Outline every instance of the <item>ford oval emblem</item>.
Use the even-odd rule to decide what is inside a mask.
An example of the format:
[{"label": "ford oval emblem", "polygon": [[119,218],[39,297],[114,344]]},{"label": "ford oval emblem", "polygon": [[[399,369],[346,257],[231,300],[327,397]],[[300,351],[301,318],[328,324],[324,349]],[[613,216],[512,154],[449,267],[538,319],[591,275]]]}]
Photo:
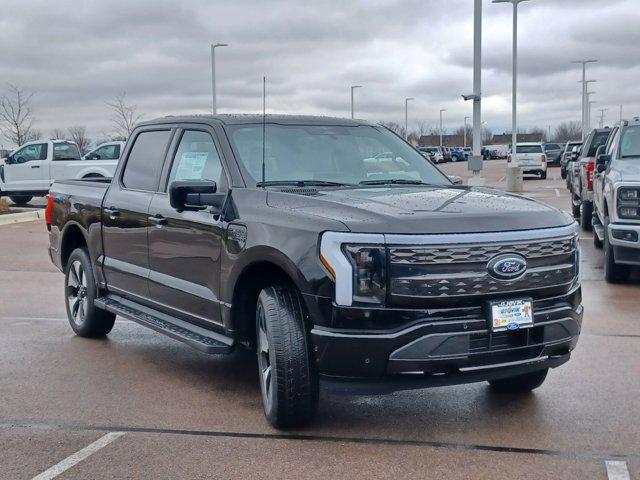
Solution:
[{"label": "ford oval emblem", "polygon": [[503,255],[496,257],[490,261],[487,267],[490,274],[497,279],[506,280],[512,280],[521,277],[525,272],[527,268],[527,263],[524,257],[517,255]]},{"label": "ford oval emblem", "polygon": [[517,330],[521,327],[520,326],[517,322],[512,322],[508,324],[507,327],[508,330]]}]

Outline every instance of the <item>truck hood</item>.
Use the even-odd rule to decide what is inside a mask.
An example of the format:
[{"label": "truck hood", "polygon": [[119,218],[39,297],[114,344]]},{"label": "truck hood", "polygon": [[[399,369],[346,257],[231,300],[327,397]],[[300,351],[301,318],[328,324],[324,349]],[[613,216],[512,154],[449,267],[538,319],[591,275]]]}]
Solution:
[{"label": "truck hood", "polygon": [[491,189],[473,187],[380,187],[313,191],[309,189],[301,195],[272,190],[268,194],[267,202],[270,207],[341,221],[350,231],[362,233],[435,234],[444,233],[472,233],[550,228],[572,224],[574,220],[570,216],[552,207],[527,198]]},{"label": "truck hood", "polygon": [[625,159],[617,162],[616,163],[615,167],[619,174],[619,181],[630,182],[635,182],[640,183],[640,159]]}]

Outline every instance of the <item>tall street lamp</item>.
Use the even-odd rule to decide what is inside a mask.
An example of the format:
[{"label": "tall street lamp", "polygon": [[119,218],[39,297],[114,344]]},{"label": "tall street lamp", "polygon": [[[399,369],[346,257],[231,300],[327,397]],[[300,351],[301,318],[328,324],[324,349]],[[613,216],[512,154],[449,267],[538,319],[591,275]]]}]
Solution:
[{"label": "tall street lamp", "polygon": [[229,45],[227,44],[217,43],[219,44],[211,44],[211,60],[212,82],[212,112],[214,115],[217,113],[216,92],[216,85],[215,62],[215,49],[219,47],[224,47]]},{"label": "tall street lamp", "polygon": [[595,63],[599,60],[593,59],[589,59],[585,60],[581,60],[573,61],[572,63],[582,65],[582,103],[582,141],[586,136],[586,124],[587,126],[586,117],[587,101],[586,94],[587,90],[586,71],[586,65],[589,63]]},{"label": "tall street lamp", "polygon": [[464,145],[465,150],[467,146],[467,122],[470,118],[469,116],[465,116],[464,119]]},{"label": "tall street lamp", "polygon": [[594,101],[588,101],[587,108],[587,122],[589,126],[591,125],[591,121],[592,115],[591,116],[592,109],[592,105],[596,104],[598,102]]},{"label": "tall street lamp", "polygon": [[603,128],[604,126],[604,120],[606,112],[610,109],[606,108],[602,108],[604,109],[599,109],[600,113],[600,119],[599,128]]},{"label": "tall street lamp", "polygon": [[360,85],[354,85],[350,87],[351,95],[351,119],[354,119],[354,90],[358,88],[362,88],[362,86]]},{"label": "tall street lamp", "polygon": [[589,92],[586,92],[586,120],[585,118],[587,130],[591,130],[591,103],[596,103],[590,100],[590,96],[597,93],[594,91],[590,91],[592,92],[587,91]]},{"label": "tall street lamp", "polygon": [[440,146],[442,149],[443,145],[443,125],[442,127],[443,119],[443,112],[447,111],[447,109],[440,109],[440,114],[439,112],[440,118],[440,126],[439,130],[440,136]]},{"label": "tall street lamp", "polygon": [[408,98],[405,98],[405,139],[409,140],[408,139],[408,134],[409,136],[408,129],[408,102],[414,100],[413,96]]},{"label": "tall street lamp", "polygon": [[493,3],[513,3],[513,41],[512,64],[513,73],[512,96],[512,148],[514,152],[517,144],[517,33],[518,5],[523,2],[529,0],[493,0]]}]

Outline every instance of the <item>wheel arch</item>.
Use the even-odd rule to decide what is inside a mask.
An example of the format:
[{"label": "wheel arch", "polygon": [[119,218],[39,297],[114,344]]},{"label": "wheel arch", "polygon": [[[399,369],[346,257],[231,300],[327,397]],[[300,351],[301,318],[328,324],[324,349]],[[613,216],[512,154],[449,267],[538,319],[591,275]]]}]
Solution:
[{"label": "wheel arch", "polygon": [[77,248],[88,248],[88,242],[81,226],[75,222],[69,222],[62,232],[62,238],[60,246],[60,256],[61,266],[64,271],[70,255]]}]

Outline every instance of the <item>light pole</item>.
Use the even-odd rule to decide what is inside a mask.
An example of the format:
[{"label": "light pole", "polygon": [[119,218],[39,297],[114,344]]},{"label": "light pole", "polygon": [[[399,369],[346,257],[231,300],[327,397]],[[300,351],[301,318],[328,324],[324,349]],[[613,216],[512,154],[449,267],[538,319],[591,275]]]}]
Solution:
[{"label": "light pole", "polygon": [[512,149],[515,153],[517,142],[517,43],[518,5],[523,2],[529,0],[493,0],[493,3],[512,3],[513,7],[513,49],[512,56],[513,54],[512,65],[513,72],[512,99]]},{"label": "light pole", "polygon": [[465,116],[464,119],[464,145],[463,145],[466,150],[467,147],[467,122],[470,118],[469,116]]},{"label": "light pole", "polygon": [[582,64],[582,82],[581,80],[583,86],[582,91],[582,141],[586,136],[586,113],[587,103],[586,94],[587,90],[586,71],[586,65],[589,63],[595,63],[599,60],[593,59],[586,60],[579,60],[571,62],[577,64]]},{"label": "light pole", "polygon": [[354,90],[358,88],[362,88],[362,86],[360,85],[354,85],[350,87],[351,95],[351,119],[354,119]]},{"label": "light pole", "polygon": [[599,128],[603,128],[604,124],[605,113],[608,111],[608,108],[602,108],[604,109],[599,109],[600,113],[600,119]]},{"label": "light pole", "polygon": [[622,122],[623,118],[623,106],[622,104],[619,106],[620,110],[620,122]]},{"label": "light pole", "polygon": [[440,119],[440,126],[439,130],[440,138],[440,146],[442,149],[443,145],[443,129],[442,125],[443,121],[443,112],[447,111],[447,109],[440,109],[439,115]]},{"label": "light pole", "polygon": [[590,96],[597,93],[594,91],[589,92],[588,90],[586,93],[586,114],[585,112],[586,117],[585,119],[587,131],[591,131],[591,104],[596,102],[591,102],[590,98],[592,97]]},{"label": "light pole", "polygon": [[408,134],[409,136],[408,129],[408,102],[414,100],[413,96],[408,98],[405,98],[405,139],[409,140],[408,139]]},{"label": "light pole", "polygon": [[219,47],[224,47],[229,45],[227,44],[217,43],[219,44],[211,44],[211,61],[212,83],[212,112],[214,115],[217,113],[216,92],[215,55],[215,49]]}]

